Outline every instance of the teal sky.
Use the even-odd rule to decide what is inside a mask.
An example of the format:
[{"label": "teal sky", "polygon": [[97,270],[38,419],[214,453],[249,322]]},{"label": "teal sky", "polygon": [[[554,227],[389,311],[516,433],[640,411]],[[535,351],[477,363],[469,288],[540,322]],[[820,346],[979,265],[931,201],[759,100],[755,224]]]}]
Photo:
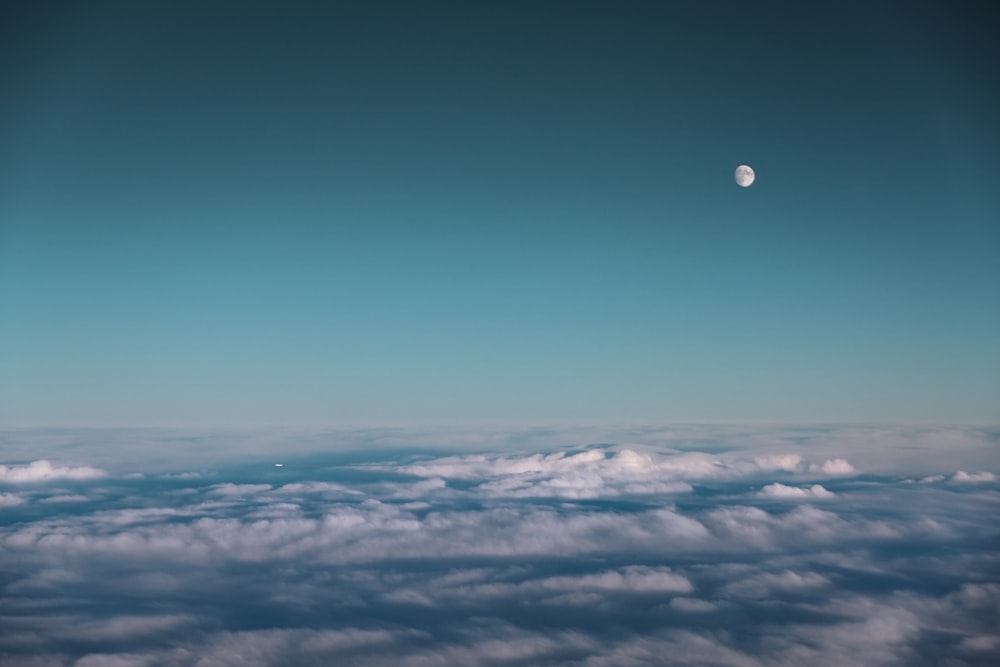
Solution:
[{"label": "teal sky", "polygon": [[[0,15],[0,425],[46,426],[465,423],[579,423],[647,421],[915,421],[996,423],[1000,415],[1000,192],[994,179],[1000,146],[1000,97],[994,65],[1000,56],[987,16],[972,3],[763,3],[552,2],[248,3],[138,2],[24,3]],[[734,185],[733,170],[743,162],[755,167],[758,181],[746,190]]]}]

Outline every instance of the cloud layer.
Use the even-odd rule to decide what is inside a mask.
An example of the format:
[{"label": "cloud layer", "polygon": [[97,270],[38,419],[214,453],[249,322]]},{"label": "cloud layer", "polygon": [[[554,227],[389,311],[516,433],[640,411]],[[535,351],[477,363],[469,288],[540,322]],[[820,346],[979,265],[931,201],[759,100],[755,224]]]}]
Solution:
[{"label": "cloud layer", "polygon": [[0,482],[23,483],[61,479],[91,479],[101,477],[107,474],[102,470],[85,466],[53,466],[49,460],[37,460],[25,465],[0,465]]},{"label": "cloud layer", "polygon": [[208,469],[102,475],[100,468],[39,462],[8,464],[0,484],[0,663],[7,665],[573,665],[988,665],[1000,643],[1000,531],[993,520],[1000,500],[995,474],[957,460],[955,467],[917,476],[868,472],[846,452],[716,446],[682,449],[632,441],[628,444],[568,447],[532,452],[473,453],[372,450],[281,457],[285,465],[239,463]]}]

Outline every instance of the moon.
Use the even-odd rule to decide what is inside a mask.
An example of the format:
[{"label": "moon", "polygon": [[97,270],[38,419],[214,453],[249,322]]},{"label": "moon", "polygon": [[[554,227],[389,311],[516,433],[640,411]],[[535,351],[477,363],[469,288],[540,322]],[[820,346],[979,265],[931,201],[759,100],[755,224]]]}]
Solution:
[{"label": "moon", "polygon": [[752,185],[755,179],[755,173],[753,169],[746,165],[739,165],[735,171],[735,181],[740,186],[746,188]]}]

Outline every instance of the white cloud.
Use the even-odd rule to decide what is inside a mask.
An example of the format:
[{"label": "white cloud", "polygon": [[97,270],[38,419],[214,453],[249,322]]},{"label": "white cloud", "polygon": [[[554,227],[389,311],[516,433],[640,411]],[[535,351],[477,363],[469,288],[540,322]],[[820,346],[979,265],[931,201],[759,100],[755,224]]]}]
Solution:
[{"label": "white cloud", "polygon": [[776,470],[781,470],[790,472],[794,472],[799,469],[802,464],[802,457],[796,454],[784,454],[759,457],[754,458],[756,464],[760,469],[765,471]]},{"label": "white cloud", "polygon": [[150,655],[124,653],[126,654],[89,654],[83,657],[74,663],[74,667],[151,667],[159,662],[158,656]]},{"label": "white cloud", "polygon": [[677,574],[667,567],[630,566],[621,569],[579,576],[566,576],[552,577],[541,580],[536,584],[544,588],[574,591],[579,590],[586,591],[652,593],[690,593],[694,587],[687,577]]},{"label": "white cloud", "polygon": [[990,472],[977,472],[969,473],[959,470],[951,477],[951,481],[959,483],[977,483],[994,482],[998,479],[995,474]]},{"label": "white cloud", "polygon": [[14,466],[0,465],[0,481],[20,483],[60,479],[91,479],[106,476],[106,472],[100,469],[83,466],[78,467],[68,466],[53,466],[49,460],[37,460],[26,465]]},{"label": "white cloud", "polygon": [[786,593],[803,591],[829,587],[831,583],[829,579],[819,574],[809,572],[803,573],[787,570],[779,573],[763,573],[742,577],[738,580],[727,584],[724,589],[725,594],[743,597],[758,598],[774,597],[776,593]]},{"label": "white cloud", "polygon": [[26,501],[21,495],[10,493],[0,492],[0,507],[11,507],[23,504]]},{"label": "white cloud", "polygon": [[689,613],[706,613],[714,611],[719,607],[716,604],[709,601],[697,598],[683,597],[675,597],[670,602],[670,607],[678,611]]},{"label": "white cloud", "polygon": [[988,635],[981,635],[963,638],[960,645],[963,650],[976,653],[990,653],[995,656],[997,651],[1000,651],[1000,635],[994,634]]},{"label": "white cloud", "polygon": [[962,608],[981,614],[990,614],[1000,616],[1000,583],[966,583],[955,593],[950,596],[950,600]]},{"label": "white cloud", "polygon": [[101,640],[117,640],[151,635],[194,623],[194,617],[184,614],[163,614],[144,616],[135,615],[127,616],[115,616],[105,619],[73,619],[67,623],[54,623],[56,635],[65,638],[83,639],[88,641]]},{"label": "white cloud", "polygon": [[428,495],[437,494],[447,489],[447,483],[443,478],[437,477],[406,483],[385,483],[379,486],[381,491],[380,496],[384,498],[401,499],[409,499],[422,498]]},{"label": "white cloud", "polygon": [[[363,657],[365,651],[376,651],[415,634],[377,629],[362,629],[314,630],[299,628],[277,628],[251,631],[222,631],[208,636],[203,642],[187,640],[182,646],[169,650],[153,652],[116,654],[98,653],[88,655],[76,663],[75,667],[144,667],[148,665],[165,665],[171,667],[196,664],[200,667],[242,667],[248,665],[263,667],[293,664],[329,664],[329,656],[356,654]],[[361,657],[352,664],[382,665],[389,663],[367,661]]]},{"label": "white cloud", "polygon": [[44,498],[39,502],[46,503],[73,503],[86,502],[92,500],[86,496],[75,494],[62,494],[60,495],[56,495]]},{"label": "white cloud", "polygon": [[[738,433],[758,449],[712,440],[710,451],[683,451],[645,444],[601,446],[562,452],[443,456],[415,463],[382,461],[360,473],[322,463],[322,475],[343,483],[310,479],[308,466],[277,479],[272,469],[226,478],[224,466],[207,481],[114,478],[92,493],[92,503],[69,510],[39,507],[0,526],[0,568],[9,575],[0,590],[0,664],[18,665],[24,656],[52,665],[215,665],[350,664],[358,667],[482,665],[585,667],[661,664],[665,657],[678,664],[754,667],[776,664],[856,665],[981,663],[995,647],[1000,607],[992,545],[996,495],[947,484],[902,484],[900,476],[871,476],[837,502],[814,502],[835,496],[807,474],[847,474],[861,447],[838,449],[830,430]],[[680,448],[700,446],[700,430],[682,428],[650,434]],[[798,438],[829,438],[826,449],[794,446]],[[943,470],[982,470],[990,465],[956,460]],[[970,482],[984,473],[962,472],[941,479]],[[67,490],[30,491],[32,500]],[[0,494],[16,502],[30,497],[26,492]],[[913,481],[927,472],[906,472]]]},{"label": "white cloud", "polygon": [[271,490],[272,486],[269,484],[247,484],[221,483],[210,487],[209,492],[215,494],[225,496],[246,496],[259,494]]},{"label": "white cloud", "polygon": [[833,459],[808,467],[799,454],[783,453],[749,457],[738,452],[719,455],[693,451],[660,450],[635,445],[594,448],[574,453],[566,452],[505,456],[482,454],[444,457],[401,466],[381,464],[367,467],[406,473],[430,479],[480,481],[475,492],[493,497],[589,499],[635,495],[650,495],[691,492],[691,481],[717,481],[776,472],[799,473],[807,470],[828,475],[850,474],[855,469],[844,459]]},{"label": "white cloud", "polygon": [[830,499],[836,497],[836,494],[828,490],[821,485],[815,484],[809,487],[797,487],[789,486],[779,483],[773,483],[763,487],[758,496],[777,498],[800,499]]},{"label": "white cloud", "polygon": [[340,495],[365,495],[360,491],[341,484],[327,482],[313,481],[306,482],[294,482],[283,485],[274,490],[275,493],[290,494],[318,494],[335,496]]},{"label": "white cloud", "polygon": [[[699,521],[663,507],[625,515],[597,510],[565,512],[543,507],[500,507],[478,510],[436,510],[421,516],[400,505],[367,500],[359,504],[335,503],[320,517],[295,516],[253,517],[260,505],[248,507],[243,518],[218,518],[198,513],[232,511],[228,506],[195,505],[179,508],[143,508],[96,513],[88,520],[42,520],[0,535],[0,547],[21,550],[39,550],[55,554],[71,549],[79,553],[104,554],[108,558],[195,561],[215,556],[255,562],[299,558],[314,562],[345,563],[397,558],[481,556],[502,557],[633,551],[684,551],[696,548],[711,538],[708,531]],[[192,517],[194,521],[176,522],[180,517]]]},{"label": "white cloud", "polygon": [[676,477],[680,475],[698,476],[715,474],[721,465],[713,456],[700,453],[677,453],[656,456],[629,448],[611,449],[597,448],[574,454],[563,452],[510,457],[491,457],[484,455],[449,457],[401,467],[403,472],[426,477],[440,477],[458,479],[490,479],[504,476],[534,474],[551,476],[570,473],[592,475],[613,480],[625,478],[632,479],[667,474]]},{"label": "white cloud", "polygon": [[252,519],[276,519],[292,517],[299,517],[302,515],[301,506],[296,503],[279,502],[261,506],[257,509],[250,511],[246,514],[247,518]]},{"label": "white cloud", "polygon": [[586,499],[630,495],[643,495],[690,492],[692,487],[681,478],[716,473],[723,470],[711,456],[700,454],[675,454],[668,457],[656,456],[629,448],[603,449],[594,448],[578,453],[557,452],[550,454],[535,454],[522,456],[494,457],[480,454],[461,457],[446,457],[400,467],[403,472],[440,481],[426,491],[445,486],[445,479],[468,480],[483,480],[476,488],[476,493],[493,497]]},{"label": "white cloud", "polygon": [[619,568],[578,574],[532,577],[530,570],[523,572],[508,570],[482,570],[462,571],[389,591],[383,596],[388,602],[450,608],[480,605],[488,599],[494,605],[505,599],[520,604],[540,604],[591,608],[598,604],[608,608],[623,596],[672,596],[690,593],[695,589],[689,578],[664,566],[633,565]]},{"label": "white cloud", "polygon": [[[715,452],[721,444],[726,453],[702,456],[711,461],[753,460],[796,455],[818,461],[844,458],[863,471],[917,477],[955,469],[991,469],[996,459],[997,430],[986,427],[945,428],[924,426],[849,426],[740,424],[720,425],[674,424],[642,424],[617,427],[535,427],[515,429],[485,428],[424,428],[261,429],[234,431],[128,429],[40,431],[27,430],[5,433],[4,452],[10,460],[83,458],[96,467],[121,471],[142,470],[149,474],[215,469],[236,460],[246,460],[248,456],[266,459],[270,466],[279,450],[287,465],[296,455],[329,452],[329,442],[337,442],[339,451],[370,452],[372,462],[383,458],[386,450],[413,447],[423,450],[497,452],[529,452],[552,451],[572,442],[584,447],[593,443],[620,443],[638,453],[654,453],[654,458],[672,450],[674,456],[707,447]],[[809,470],[804,462],[794,472]]]},{"label": "white cloud", "polygon": [[827,475],[848,475],[855,472],[855,468],[846,460],[842,458],[826,460],[823,464],[810,464],[809,471],[813,473],[819,473]]},{"label": "white cloud", "polygon": [[42,570],[7,585],[6,590],[10,592],[22,593],[35,589],[50,589],[72,584],[83,582],[84,578],[78,573],[63,569],[54,568]]},{"label": "white cloud", "polygon": [[883,521],[853,516],[848,520],[834,512],[820,509],[810,504],[801,504],[788,512],[771,514],[757,507],[731,506],[711,510],[707,516],[707,523],[725,544],[744,549],[753,548],[770,551],[788,546],[809,544],[814,546],[858,539],[877,540],[897,540],[903,537],[902,527],[919,534],[928,532],[919,519],[896,526],[890,525]]},{"label": "white cloud", "polygon": [[550,498],[585,499],[631,495],[644,495],[686,493],[692,490],[691,484],[681,481],[658,480],[645,475],[634,481],[609,478],[593,472],[579,471],[550,477],[527,474],[507,476],[481,484],[476,488],[475,492],[494,497],[519,498]]}]

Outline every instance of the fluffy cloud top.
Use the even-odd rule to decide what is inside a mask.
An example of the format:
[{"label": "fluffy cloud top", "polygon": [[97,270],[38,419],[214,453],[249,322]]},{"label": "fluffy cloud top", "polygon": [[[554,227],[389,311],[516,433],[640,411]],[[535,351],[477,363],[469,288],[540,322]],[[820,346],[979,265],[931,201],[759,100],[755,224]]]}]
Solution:
[{"label": "fluffy cloud top", "polygon": [[[485,454],[446,457],[395,467],[397,471],[421,477],[444,480],[478,481],[481,493],[494,497],[581,499],[691,492],[693,483],[782,474],[817,473],[827,475],[845,475],[854,472],[854,467],[842,458],[827,460],[821,464],[807,464],[799,454],[775,454],[751,457],[740,453],[712,454],[694,451],[658,450],[637,445],[589,449],[581,452],[562,452],[513,456],[492,456]],[[817,491],[815,497],[821,497],[822,491]]]},{"label": "fluffy cloud top", "polygon": [[995,482],[997,479],[996,475],[990,472],[979,472],[969,473],[960,470],[953,474],[951,479],[953,482],[964,483],[978,483]]},{"label": "fluffy cloud top", "polygon": [[[147,665],[353,665],[360,667],[431,667],[455,664],[572,667],[678,664],[753,667],[772,664],[853,665],[868,667],[992,664],[1000,618],[994,493],[951,484],[915,484],[898,475],[839,480],[835,495],[812,477],[853,473],[854,450],[793,453],[771,442],[752,452],[714,441],[701,452],[636,444],[524,452],[428,455],[427,450],[359,463],[369,452],[321,458],[275,470],[271,457],[256,470],[242,457],[202,478],[151,474],[90,482],[84,474],[71,484],[3,489],[0,529],[0,665]],[[991,483],[991,473],[959,472],[938,481]],[[984,464],[962,460],[965,470],[981,470]]]},{"label": "fluffy cloud top", "polygon": [[821,485],[815,484],[809,487],[795,487],[786,485],[779,483],[774,483],[764,486],[758,495],[767,497],[780,498],[805,499],[828,499],[836,497],[836,494],[828,490]]},{"label": "fluffy cloud top", "polygon": [[545,579],[540,582],[542,587],[569,590],[627,591],[641,593],[690,593],[694,588],[691,582],[685,577],[672,572],[670,568],[660,567],[631,566],[618,571],[608,571],[588,575],[572,577],[562,576]]},{"label": "fluffy cloud top", "polygon": [[25,465],[0,465],[0,481],[17,483],[22,482],[30,482],[60,479],[92,479],[102,477],[106,475],[105,471],[95,468],[83,466],[78,467],[68,466],[53,466],[49,460],[37,460]]},{"label": "fluffy cloud top", "polygon": [[755,458],[755,462],[761,470],[781,470],[793,472],[799,469],[802,464],[802,457],[796,454],[784,454],[782,455],[774,455]]},{"label": "fluffy cloud top", "polygon": [[796,593],[816,589],[825,588],[831,585],[831,581],[826,577],[818,574],[809,572],[803,574],[793,571],[787,570],[779,573],[762,572],[752,574],[727,584],[726,590],[730,595],[760,598],[774,597],[781,593]]},{"label": "fluffy cloud top", "polygon": [[846,460],[842,458],[828,460],[821,464],[810,464],[809,471],[815,473],[819,473],[827,475],[848,475],[855,472],[855,468]]},{"label": "fluffy cloud top", "polygon": [[236,484],[228,482],[214,485],[210,488],[210,492],[217,495],[226,496],[235,496],[239,497],[256,495],[271,490],[272,486],[269,484]]},{"label": "fluffy cloud top", "polygon": [[26,500],[17,494],[0,492],[0,507],[11,507],[23,504]]},{"label": "fluffy cloud top", "polygon": [[41,502],[46,503],[71,503],[86,502],[92,499],[87,496],[76,494],[59,494],[42,499]]}]

